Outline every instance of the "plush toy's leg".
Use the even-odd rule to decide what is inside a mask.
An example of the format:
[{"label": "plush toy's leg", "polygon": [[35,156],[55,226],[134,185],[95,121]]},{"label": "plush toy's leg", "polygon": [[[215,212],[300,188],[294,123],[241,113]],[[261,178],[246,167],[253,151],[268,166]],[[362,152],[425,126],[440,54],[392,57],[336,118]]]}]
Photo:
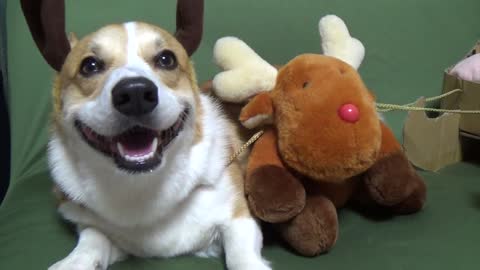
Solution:
[{"label": "plush toy's leg", "polygon": [[338,235],[338,221],[336,208],[328,198],[323,196],[308,196],[306,205],[302,212],[293,219],[285,223],[277,225],[284,239],[300,254],[306,256],[314,256],[328,251],[336,242]]},{"label": "plush toy's leg", "polygon": [[374,201],[382,206],[390,207],[395,212],[401,214],[406,214],[415,212],[419,210],[423,207],[426,196],[426,188],[424,183],[406,157],[400,145],[389,128],[382,122],[382,144],[380,156],[378,160],[365,174],[365,187]]},{"label": "plush toy's leg", "polygon": [[266,131],[258,140],[255,144],[250,154],[247,169],[247,173],[245,189],[250,208],[255,215],[264,221],[273,223],[282,222],[292,218],[302,210],[305,204],[305,190],[301,182],[289,173],[282,163],[279,156],[276,143],[277,141],[276,135],[274,130],[271,129]]}]

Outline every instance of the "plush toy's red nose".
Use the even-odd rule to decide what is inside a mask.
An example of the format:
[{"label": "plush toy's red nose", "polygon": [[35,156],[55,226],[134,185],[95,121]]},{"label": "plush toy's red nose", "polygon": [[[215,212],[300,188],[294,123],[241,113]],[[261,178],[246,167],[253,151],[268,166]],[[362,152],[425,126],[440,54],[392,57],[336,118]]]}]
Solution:
[{"label": "plush toy's red nose", "polygon": [[338,114],[341,119],[347,122],[354,123],[358,121],[359,117],[359,112],[358,107],[352,104],[348,103],[341,106],[338,111]]}]

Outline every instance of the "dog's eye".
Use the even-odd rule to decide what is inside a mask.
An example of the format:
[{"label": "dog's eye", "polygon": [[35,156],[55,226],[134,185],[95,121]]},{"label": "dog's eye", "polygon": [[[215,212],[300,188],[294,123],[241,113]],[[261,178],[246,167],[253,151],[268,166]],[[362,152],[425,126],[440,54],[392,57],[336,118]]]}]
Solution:
[{"label": "dog's eye", "polygon": [[178,64],[177,61],[175,54],[171,51],[169,50],[165,50],[161,52],[156,56],[155,55],[154,62],[156,67],[162,69],[172,70],[176,68]]},{"label": "dog's eye", "polygon": [[85,77],[88,77],[100,72],[104,69],[104,65],[102,61],[92,56],[89,56],[84,59],[81,63],[80,69],[80,73]]}]

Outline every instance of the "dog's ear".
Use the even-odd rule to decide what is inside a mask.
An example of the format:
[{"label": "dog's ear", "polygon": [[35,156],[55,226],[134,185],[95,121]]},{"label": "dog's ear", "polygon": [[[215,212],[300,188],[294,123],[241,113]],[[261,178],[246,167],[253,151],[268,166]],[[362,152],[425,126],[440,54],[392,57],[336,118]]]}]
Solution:
[{"label": "dog's ear", "polygon": [[58,71],[60,70],[70,50],[70,45],[65,30],[65,5],[64,0],[21,0],[21,6],[31,33],[34,40],[43,57],[52,68]]},{"label": "dog's ear", "polygon": [[68,40],[71,48],[75,47],[78,42],[78,40],[77,36],[74,32],[70,32],[68,36]]},{"label": "dog's ear", "polygon": [[203,33],[203,24],[204,4],[204,0],[177,0],[176,27],[176,31],[175,36],[179,42],[183,45],[189,56],[193,54],[199,46]]}]

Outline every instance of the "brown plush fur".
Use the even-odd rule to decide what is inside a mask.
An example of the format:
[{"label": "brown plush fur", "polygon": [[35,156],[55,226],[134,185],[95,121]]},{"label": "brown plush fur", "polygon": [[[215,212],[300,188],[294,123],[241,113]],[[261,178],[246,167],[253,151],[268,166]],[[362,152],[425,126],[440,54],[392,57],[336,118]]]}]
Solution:
[{"label": "brown plush fur", "polygon": [[256,143],[249,157],[249,162],[247,166],[247,179],[250,179],[245,184],[246,195],[253,213],[262,220],[274,223],[286,221],[298,214],[304,208],[306,195],[305,190],[301,182],[287,171],[279,157],[276,144],[277,139],[274,129],[268,129]]},{"label": "brown plush fur", "polygon": [[[245,122],[257,116],[275,112],[273,116],[278,132],[278,145],[282,159],[288,166],[314,179],[322,179],[322,181],[337,182],[362,172],[372,165],[380,147],[381,139],[380,125],[372,98],[357,72],[347,64],[339,60],[321,55],[311,55],[298,56],[280,70],[275,88],[270,92],[259,94],[242,110],[240,121]],[[360,119],[355,125],[346,122],[339,118],[337,112],[341,105],[354,102],[361,112]],[[274,109],[270,108],[272,102]]]},{"label": "brown plush fur", "polygon": [[293,248],[303,255],[308,256],[315,256],[327,250],[334,245],[338,237],[338,222],[336,208],[328,198],[320,195],[316,196],[310,196],[307,201],[303,211],[289,222],[283,223],[278,226],[279,231],[285,240],[292,245]]},{"label": "brown plush fur", "polygon": [[[253,147],[247,167],[245,190],[251,210],[258,218],[274,224],[286,241],[302,255],[313,256],[329,250],[335,243],[338,236],[338,223],[336,210],[354,199],[386,208],[397,215],[418,212],[423,206],[426,194],[425,185],[407,159],[390,129],[380,121],[375,108],[374,97],[365,86],[356,70],[345,63],[332,57],[310,54],[297,57],[280,69],[275,88],[271,91],[257,95],[242,110],[240,119],[243,123],[268,124],[273,120],[273,127],[269,127]],[[338,108],[347,103],[353,103],[359,110],[359,120],[354,123],[343,121],[338,114]]]},{"label": "brown plush fur", "polygon": [[240,122],[244,122],[255,119],[260,117],[264,121],[272,121],[273,109],[272,99],[269,93],[265,92],[257,95],[252,102],[248,103],[244,109],[242,114],[240,116]]}]

